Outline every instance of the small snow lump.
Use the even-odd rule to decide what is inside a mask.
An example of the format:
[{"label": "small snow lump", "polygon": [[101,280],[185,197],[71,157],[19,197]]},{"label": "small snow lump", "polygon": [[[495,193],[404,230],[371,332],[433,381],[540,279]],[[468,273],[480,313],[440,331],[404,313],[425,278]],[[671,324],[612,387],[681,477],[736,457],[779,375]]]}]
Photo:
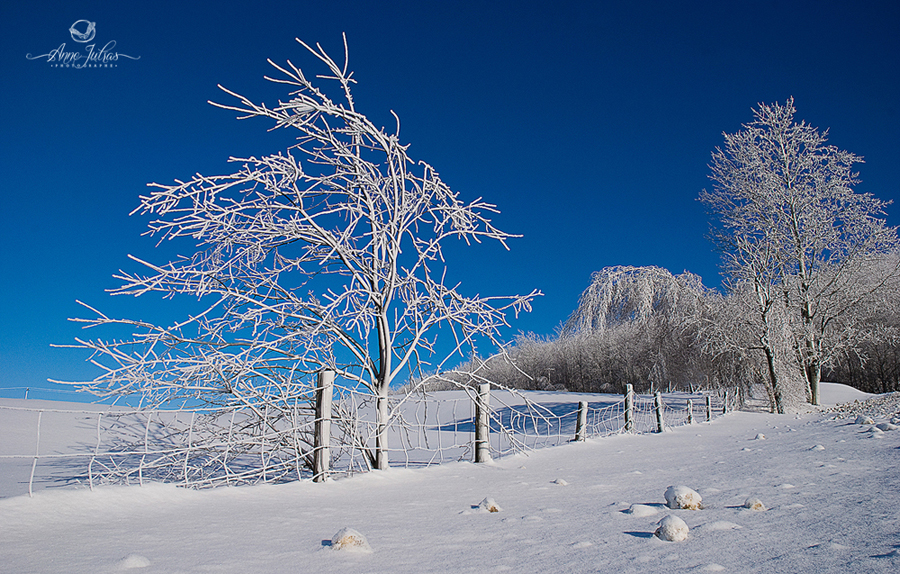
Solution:
[{"label": "small snow lump", "polygon": [[658,514],[658,510],[656,507],[647,505],[639,504],[632,504],[626,512],[637,517],[641,517],[652,516]]},{"label": "small snow lump", "polygon": [[676,542],[685,540],[688,535],[689,529],[686,523],[679,517],[672,515],[667,515],[658,523],[658,527],[654,534],[662,540]]},{"label": "small snow lump", "polygon": [[364,535],[349,527],[345,527],[335,534],[332,539],[332,549],[337,550],[359,552],[371,552],[372,550]]},{"label": "small snow lump", "polygon": [[497,504],[493,498],[486,497],[478,506],[479,509],[492,513],[496,513],[502,511],[502,508]]},{"label": "small snow lump", "polygon": [[130,554],[118,562],[119,569],[124,570],[142,568],[148,567],[152,564],[146,557],[136,554]]},{"label": "small snow lump", "polygon": [[699,493],[686,486],[669,486],[665,492],[665,498],[668,507],[672,509],[682,509],[697,510],[702,509],[702,498]]},{"label": "small snow lump", "polygon": [[763,504],[757,497],[750,497],[745,500],[743,507],[755,511],[764,511],[768,509]]}]

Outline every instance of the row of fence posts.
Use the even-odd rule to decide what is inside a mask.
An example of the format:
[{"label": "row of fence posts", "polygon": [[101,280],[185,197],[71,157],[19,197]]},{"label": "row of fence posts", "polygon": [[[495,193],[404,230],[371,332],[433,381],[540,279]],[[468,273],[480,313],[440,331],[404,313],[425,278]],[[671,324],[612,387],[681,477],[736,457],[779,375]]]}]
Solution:
[{"label": "row of fence posts", "polygon": [[[319,372],[316,390],[316,400],[315,441],[313,453],[313,482],[321,482],[327,480],[330,470],[331,411],[335,373],[327,370]],[[474,463],[491,462],[490,445],[490,383],[478,384],[475,400]],[[624,432],[633,432],[635,423],[634,414],[634,396],[633,385],[627,383],[624,398]],[[588,401],[579,401],[575,435],[574,441],[584,441],[587,437],[587,423]],[[663,413],[664,408],[661,393],[657,391],[654,395],[654,408],[656,420],[656,431],[661,434],[665,429]],[[705,417],[707,422],[712,420],[712,403],[711,398],[708,394],[705,398]],[[694,424],[693,399],[687,399],[687,424]],[[722,413],[727,415],[729,403],[728,391],[724,390]]]}]

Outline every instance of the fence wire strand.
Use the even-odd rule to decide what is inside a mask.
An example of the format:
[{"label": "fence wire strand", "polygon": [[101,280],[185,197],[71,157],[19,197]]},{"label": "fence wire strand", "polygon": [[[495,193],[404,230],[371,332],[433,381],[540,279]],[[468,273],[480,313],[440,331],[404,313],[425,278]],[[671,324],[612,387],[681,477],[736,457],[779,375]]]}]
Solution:
[{"label": "fence wire strand", "polygon": [[[39,464],[54,467],[51,480],[86,484],[91,489],[100,484],[144,484],[148,481],[172,482],[195,488],[303,479],[312,477],[315,412],[307,397],[304,403],[295,398],[292,405],[276,405],[263,411],[239,407],[213,411],[191,410],[129,410],[83,411],[0,406],[0,410],[38,413],[34,454],[0,454],[0,459],[30,459],[31,469],[27,490],[31,496]],[[461,392],[403,395],[389,398],[388,457],[393,467],[418,468],[474,458],[475,392],[471,389]],[[526,393],[504,390],[492,391],[489,415],[491,457],[497,458],[575,441],[579,403],[544,395],[538,401]],[[371,470],[376,431],[374,395],[336,387],[332,408],[331,475],[345,476]],[[41,427],[50,416],[75,415],[80,424],[90,424],[92,435],[81,451],[42,453]],[[587,405],[583,437],[595,438],[624,433],[626,415],[624,399],[609,395],[599,395]],[[675,393],[664,396],[663,413],[666,428],[688,424],[688,399],[693,399],[693,421],[706,422],[707,410],[704,394]],[[652,395],[634,395],[631,433],[654,433],[658,428]],[[722,399],[713,394],[712,419],[722,414]],[[60,465],[69,473],[60,479]]]}]

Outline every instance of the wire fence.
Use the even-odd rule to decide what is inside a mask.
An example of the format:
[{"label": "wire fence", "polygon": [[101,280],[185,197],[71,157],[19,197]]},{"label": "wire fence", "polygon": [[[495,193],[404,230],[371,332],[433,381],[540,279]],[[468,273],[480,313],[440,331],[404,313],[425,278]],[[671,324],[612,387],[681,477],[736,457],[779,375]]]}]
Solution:
[{"label": "wire fence", "polygon": [[[91,405],[83,410],[35,409],[19,400],[20,406],[0,406],[0,488],[3,495],[31,493],[36,489],[76,484],[92,488],[101,484],[144,484],[150,481],[170,482],[193,488],[294,480],[311,478],[313,470],[315,415],[313,397],[298,397],[292,403],[210,410],[141,410]],[[626,400],[616,395],[569,395],[494,390],[491,395],[489,446],[494,459],[572,442],[579,427],[579,399],[587,399],[582,437],[597,438],[626,432]],[[418,468],[473,458],[476,397],[472,389],[431,394],[414,394],[389,397],[388,456],[392,467]],[[331,475],[349,475],[370,470],[376,431],[374,396],[338,388],[333,403],[330,460]],[[708,419],[723,413],[725,396],[669,392],[663,398],[660,411],[666,428]],[[657,412],[652,395],[634,395],[629,433],[647,433],[657,431]],[[31,453],[13,452],[28,442],[31,435],[35,450]]]}]

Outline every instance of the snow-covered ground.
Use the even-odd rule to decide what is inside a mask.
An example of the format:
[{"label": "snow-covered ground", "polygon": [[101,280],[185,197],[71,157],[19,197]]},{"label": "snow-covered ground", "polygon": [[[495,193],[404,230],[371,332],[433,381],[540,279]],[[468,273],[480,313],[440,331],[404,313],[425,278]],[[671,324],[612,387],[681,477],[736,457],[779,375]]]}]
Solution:
[{"label": "snow-covered ground", "polygon": [[[492,464],[453,463],[426,469],[394,469],[321,484],[306,482],[197,491],[165,485],[87,489],[48,489],[0,500],[0,572],[95,573],[128,571],[176,573],[393,572],[641,572],[708,571],[809,573],[900,572],[900,430],[879,433],[833,413],[796,415],[739,412],[707,423],[677,428],[662,435],[615,436],[508,457]],[[672,510],[665,506],[666,487],[684,485],[701,494],[703,510]],[[331,537],[347,526],[366,536],[371,552],[335,551]],[[667,514],[681,518],[690,529],[684,542],[666,542],[652,535]],[[866,400],[867,395],[836,385],[823,385],[823,403]],[[33,431],[2,434],[3,448],[26,452],[33,447]],[[491,513],[478,506],[488,497],[503,510]],[[749,498],[757,498],[768,510],[743,508]],[[52,438],[61,431],[48,430],[41,441],[49,449]],[[22,439],[18,449],[7,444]]]}]

